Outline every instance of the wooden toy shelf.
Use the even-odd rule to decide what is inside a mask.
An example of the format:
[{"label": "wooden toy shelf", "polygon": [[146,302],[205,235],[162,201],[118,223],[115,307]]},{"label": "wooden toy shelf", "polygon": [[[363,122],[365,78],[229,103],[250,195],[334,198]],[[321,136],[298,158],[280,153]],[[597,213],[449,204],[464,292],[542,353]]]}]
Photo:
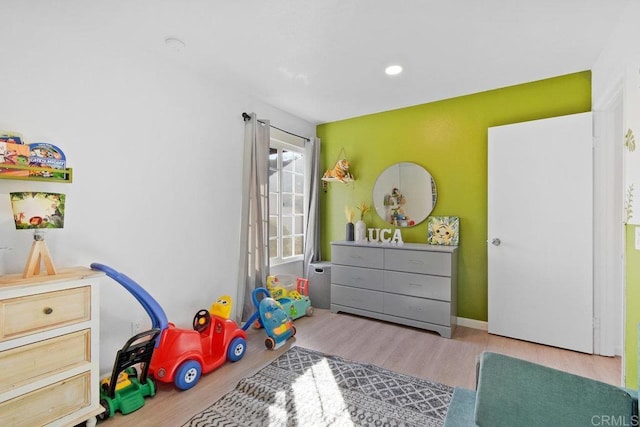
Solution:
[{"label": "wooden toy shelf", "polygon": [[60,178],[36,176],[23,176],[9,175],[0,173],[0,179],[22,180],[31,181],[56,182],[59,183],[72,183],[73,176],[73,172],[72,168],[56,169],[38,167],[1,164],[0,169],[10,169],[34,171],[45,171],[65,174],[66,178]]}]

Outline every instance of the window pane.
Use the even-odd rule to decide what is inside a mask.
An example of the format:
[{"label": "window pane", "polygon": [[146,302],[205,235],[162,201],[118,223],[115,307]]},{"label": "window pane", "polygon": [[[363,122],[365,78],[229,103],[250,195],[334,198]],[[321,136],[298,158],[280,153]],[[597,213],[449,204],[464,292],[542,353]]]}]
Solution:
[{"label": "window pane", "polygon": [[293,218],[291,217],[282,217],[282,236],[289,236],[294,233],[293,232]]},{"label": "window pane", "polygon": [[283,251],[282,256],[283,258],[292,256],[293,254],[293,239],[291,238],[284,238],[282,239],[283,245]]},{"label": "window pane", "polygon": [[278,216],[270,216],[269,219],[269,237],[277,237],[278,233]]},{"label": "window pane", "polygon": [[295,227],[294,230],[294,234],[302,234],[304,233],[303,226],[303,218],[305,218],[301,215],[296,215],[294,218],[294,223]]},{"label": "window pane", "polygon": [[293,191],[293,182],[294,176],[292,173],[284,172],[282,174],[282,192],[287,193],[292,193]]},{"label": "window pane", "polygon": [[272,215],[277,215],[279,212],[279,206],[278,199],[279,201],[278,194],[276,193],[270,193],[269,196],[269,214]]},{"label": "window pane", "polygon": [[299,236],[295,238],[294,255],[302,255],[303,253],[303,237]]},{"label": "window pane", "polygon": [[288,172],[294,171],[294,164],[295,158],[297,153],[291,151],[283,150],[282,151],[282,165],[283,171],[290,171]]},{"label": "window pane", "polygon": [[278,176],[277,172],[273,171],[275,172],[270,171],[269,180],[269,191],[272,192],[278,192]]},{"label": "window pane", "polygon": [[292,201],[293,196],[289,194],[283,194],[282,197],[282,212],[280,212],[284,215],[290,215],[293,213],[292,208],[293,210],[292,206],[293,200]]},{"label": "window pane", "polygon": [[295,172],[299,173],[304,174],[304,158],[302,153],[295,153],[296,157],[294,168]]},{"label": "window pane", "polygon": [[278,250],[277,240],[276,239],[272,239],[270,240],[269,241],[269,254],[270,258],[275,258],[280,257],[280,253],[279,255]]},{"label": "window pane", "polygon": [[294,192],[298,194],[303,194],[304,192],[304,176],[302,175],[295,175],[295,181],[294,188],[295,188]]},{"label": "window pane", "polygon": [[295,211],[293,211],[297,214],[303,214],[303,197],[301,196],[295,196]]},{"label": "window pane", "polygon": [[270,148],[269,165],[269,242],[271,262],[280,262],[292,257],[302,255],[304,240],[304,217],[303,213],[304,203],[304,154],[296,149],[292,151],[279,145],[274,140],[274,147]]}]

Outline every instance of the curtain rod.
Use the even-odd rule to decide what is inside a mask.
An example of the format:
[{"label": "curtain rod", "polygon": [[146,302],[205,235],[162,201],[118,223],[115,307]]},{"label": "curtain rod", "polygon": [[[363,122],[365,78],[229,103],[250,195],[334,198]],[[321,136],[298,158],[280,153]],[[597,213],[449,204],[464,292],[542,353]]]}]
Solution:
[{"label": "curtain rod", "polygon": [[[310,139],[306,137],[298,135],[275,126],[270,124],[269,126],[272,128],[276,129],[287,134],[300,138],[306,141],[310,141]],[[245,112],[243,112],[242,115],[244,121],[247,121],[251,119],[251,116]],[[256,120],[260,123],[264,124],[266,123],[260,120]]]}]

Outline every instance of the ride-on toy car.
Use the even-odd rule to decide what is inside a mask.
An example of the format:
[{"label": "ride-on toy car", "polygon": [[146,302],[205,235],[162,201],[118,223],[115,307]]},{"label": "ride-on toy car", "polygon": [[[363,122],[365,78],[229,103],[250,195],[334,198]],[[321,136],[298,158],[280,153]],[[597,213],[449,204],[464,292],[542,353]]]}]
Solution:
[{"label": "ride-on toy car", "polygon": [[[155,346],[155,341],[160,332],[157,328],[138,334],[128,340],[122,349],[117,352],[111,376],[101,381],[100,388],[100,403],[106,410],[98,416],[102,420],[112,417],[117,410],[126,415],[144,406],[144,398],[148,396],[154,396],[156,392],[156,387],[153,381],[147,376],[150,362]],[[141,371],[139,379],[137,370],[134,365],[141,367]]]},{"label": "ride-on toy car", "polygon": [[143,307],[151,319],[152,327],[160,330],[160,334],[156,340],[155,349],[149,367],[149,373],[155,380],[166,383],[174,383],[178,389],[187,390],[194,386],[198,381],[202,373],[210,373],[228,360],[234,362],[239,360],[245,355],[247,334],[232,320],[215,314],[211,315],[208,310],[201,310],[195,315],[192,330],[178,328],[172,323],[168,322],[165,312],[154,298],[138,284],[127,276],[103,264],[92,263],[90,268],[101,271],[127,289]]}]

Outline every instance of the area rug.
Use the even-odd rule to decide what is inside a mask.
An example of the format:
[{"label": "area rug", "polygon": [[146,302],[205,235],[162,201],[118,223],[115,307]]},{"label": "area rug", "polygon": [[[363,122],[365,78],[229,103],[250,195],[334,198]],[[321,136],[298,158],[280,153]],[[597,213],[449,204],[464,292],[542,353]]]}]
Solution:
[{"label": "area rug", "polygon": [[209,426],[396,426],[418,427],[439,426],[443,424],[453,391],[451,387],[422,379],[394,372],[380,367],[351,361],[296,346],[290,349],[252,377],[242,379],[234,389],[201,413],[193,417],[184,427]]}]

